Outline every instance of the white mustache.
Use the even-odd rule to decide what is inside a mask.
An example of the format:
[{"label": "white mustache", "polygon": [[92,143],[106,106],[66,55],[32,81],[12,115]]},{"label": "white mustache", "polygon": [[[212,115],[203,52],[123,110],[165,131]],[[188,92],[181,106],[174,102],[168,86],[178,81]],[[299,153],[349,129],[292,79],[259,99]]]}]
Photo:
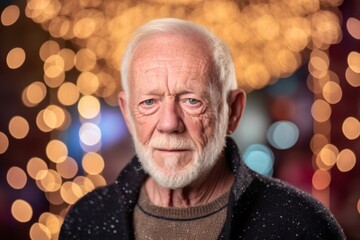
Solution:
[{"label": "white mustache", "polygon": [[187,149],[192,150],[196,149],[196,145],[190,140],[186,138],[181,137],[167,136],[160,136],[158,137],[152,138],[150,142],[149,141],[149,146],[153,148],[168,149],[175,149],[173,150],[180,149]]}]

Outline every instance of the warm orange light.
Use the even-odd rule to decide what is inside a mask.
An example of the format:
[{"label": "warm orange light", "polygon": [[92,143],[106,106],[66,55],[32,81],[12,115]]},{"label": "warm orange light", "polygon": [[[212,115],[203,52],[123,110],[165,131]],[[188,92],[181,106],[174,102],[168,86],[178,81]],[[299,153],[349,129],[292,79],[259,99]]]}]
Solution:
[{"label": "warm orange light", "polygon": [[29,131],[29,125],[26,119],[20,116],[15,116],[10,120],[9,125],[9,129],[10,133],[14,138],[18,139],[22,139],[26,137]]},{"label": "warm orange light", "polygon": [[327,188],[329,185],[331,181],[331,177],[328,171],[318,169],[314,174],[312,180],[313,187],[318,190],[322,190]]},{"label": "warm orange light", "polygon": [[342,96],[342,90],[339,84],[335,82],[331,81],[328,81],[324,86],[322,91],[324,98],[327,102],[331,104],[335,104],[339,102],[341,100]]},{"label": "warm orange light", "polygon": [[348,67],[346,70],[345,75],[347,81],[351,86],[355,87],[359,87],[360,85],[360,73],[358,73],[354,72],[351,68]]},{"label": "warm orange light", "polygon": [[19,199],[14,201],[11,207],[11,212],[13,216],[17,221],[22,222],[26,222],[30,221],[33,215],[33,211],[32,208],[29,203],[23,200]]},{"label": "warm orange light", "polygon": [[350,69],[356,73],[360,73],[360,53],[353,51],[354,52],[350,52],[347,59],[348,63]]},{"label": "warm orange light", "polygon": [[338,168],[341,172],[347,172],[351,170],[352,170],[356,163],[356,157],[354,153],[354,152],[349,149],[344,149],[339,153],[336,164]]},{"label": "warm orange light", "polygon": [[89,71],[93,69],[95,67],[97,58],[94,52],[89,49],[85,48],[86,49],[82,49],[77,52],[75,58],[75,66],[78,70],[83,71]]},{"label": "warm orange light", "polygon": [[104,161],[102,157],[98,154],[94,152],[90,152],[85,154],[82,160],[82,166],[85,171],[89,174],[94,175],[100,174],[103,171],[104,167]]},{"label": "warm orange light", "polygon": [[62,186],[60,192],[62,197],[66,203],[70,204],[74,204],[77,200],[83,196],[83,193],[79,185],[73,182],[65,182]]},{"label": "warm orange light", "polygon": [[25,172],[21,168],[17,167],[12,167],[8,170],[7,175],[7,181],[10,186],[15,189],[21,189],[26,185],[27,181],[27,176]]},{"label": "warm orange light", "polygon": [[5,26],[9,26],[15,23],[18,19],[20,15],[20,10],[18,6],[14,5],[9,5],[11,6],[7,6],[3,11],[1,15],[1,23]]},{"label": "warm orange light", "polygon": [[73,158],[69,157],[67,157],[64,161],[56,164],[56,168],[59,174],[64,178],[69,179],[75,177],[75,174],[76,176],[78,170],[78,166],[76,162]]},{"label": "warm orange light", "polygon": [[82,72],[79,76],[77,80],[77,85],[79,89],[80,92],[85,95],[89,95],[92,94],[96,92],[99,86],[99,78],[94,74],[90,72]]},{"label": "warm orange light", "polygon": [[86,177],[92,181],[95,187],[99,187],[104,186],[106,185],[106,181],[104,177],[100,175],[87,175]]},{"label": "warm orange light", "polygon": [[347,29],[349,33],[350,33],[352,37],[359,40],[360,38],[360,21],[358,19],[351,17],[347,20],[346,25]]},{"label": "warm orange light", "polygon": [[331,114],[331,108],[329,104],[326,101],[319,99],[314,102],[311,109],[311,113],[314,119],[319,122],[324,122],[328,120],[330,118]]},{"label": "warm orange light", "polygon": [[47,145],[46,149],[46,153],[49,159],[55,163],[59,163],[65,161],[67,157],[68,153],[68,151],[67,147],[62,141],[54,139],[55,140],[51,140]]},{"label": "warm orange light", "polygon": [[30,177],[34,179],[36,179],[37,174],[42,170],[46,170],[48,169],[47,165],[44,160],[41,159],[37,157],[34,157],[30,159],[27,164],[27,171]]},{"label": "warm orange light", "polygon": [[345,137],[351,140],[357,139],[360,135],[360,123],[357,118],[352,117],[349,117],[344,120],[342,127],[343,135],[344,133]]},{"label": "warm orange light", "polygon": [[325,145],[329,143],[329,141],[325,135],[321,134],[315,134],[312,138],[310,144],[310,146],[314,154],[318,154],[318,153]]},{"label": "warm orange light", "polygon": [[38,104],[45,98],[47,91],[45,84],[41,82],[32,82],[24,91],[23,100],[25,104],[29,107],[32,107],[37,105]]},{"label": "warm orange light", "polygon": [[80,114],[83,118],[90,119],[91,119],[97,116],[100,112],[100,103],[98,99],[93,96],[89,95],[81,97],[78,103],[78,110]]},{"label": "warm orange light", "polygon": [[45,62],[51,55],[55,55],[59,53],[60,49],[60,48],[59,44],[55,41],[51,40],[47,40],[49,41],[44,42],[40,48],[39,53],[41,59]]},{"label": "warm orange light", "polygon": [[0,154],[1,154],[5,153],[9,146],[9,142],[8,138],[4,133],[0,131]]},{"label": "warm orange light", "polygon": [[62,181],[61,177],[59,173],[51,169],[49,170],[41,170],[37,173],[36,178],[36,183],[37,185],[42,191],[47,192],[54,192],[59,190],[62,183]]},{"label": "warm orange light", "polygon": [[26,56],[25,51],[21,48],[18,47],[11,50],[10,51],[7,55],[6,60],[7,64],[10,69],[16,69],[22,66],[25,61]]},{"label": "warm orange light", "polygon": [[51,238],[51,233],[49,229],[44,225],[40,223],[35,223],[31,226],[30,231],[30,236],[31,240],[50,240]]},{"label": "warm orange light", "polygon": [[80,94],[78,89],[76,85],[70,82],[65,82],[67,83],[63,83],[58,90],[58,98],[60,102],[64,105],[69,106],[74,104],[78,101]]}]

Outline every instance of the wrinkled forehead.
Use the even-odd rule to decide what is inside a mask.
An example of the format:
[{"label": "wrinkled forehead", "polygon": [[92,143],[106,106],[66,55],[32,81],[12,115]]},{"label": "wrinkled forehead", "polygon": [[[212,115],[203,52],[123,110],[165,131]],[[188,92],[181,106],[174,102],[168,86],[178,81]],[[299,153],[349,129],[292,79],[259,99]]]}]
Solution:
[{"label": "wrinkled forehead", "polygon": [[139,43],[134,50],[130,65],[130,77],[138,71],[143,70],[144,66],[151,68],[152,65],[157,65],[161,64],[163,65],[176,63],[179,68],[183,67],[192,68],[202,68],[202,73],[211,75],[212,64],[212,60],[208,44],[206,41],[198,37],[164,34],[157,34],[149,37]]}]

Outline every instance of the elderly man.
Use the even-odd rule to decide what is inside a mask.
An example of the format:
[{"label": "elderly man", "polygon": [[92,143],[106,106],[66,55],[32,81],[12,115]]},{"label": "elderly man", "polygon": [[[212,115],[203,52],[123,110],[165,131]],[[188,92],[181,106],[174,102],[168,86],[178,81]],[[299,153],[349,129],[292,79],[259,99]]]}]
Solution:
[{"label": "elderly man", "polygon": [[121,172],[115,183],[92,192],[81,199],[72,207],[61,228],[60,239],[344,239],[342,230],[327,209],[308,195],[293,188],[279,181],[258,175],[244,165],[234,141],[226,136],[235,130],[240,120],[245,103],[245,93],[237,88],[234,69],[230,53],[224,43],[207,30],[190,22],[174,19],[161,19],[150,22],[138,29],[128,47],[122,63],[122,83],[124,91],[119,94],[119,104],[134,142],[137,155]]}]

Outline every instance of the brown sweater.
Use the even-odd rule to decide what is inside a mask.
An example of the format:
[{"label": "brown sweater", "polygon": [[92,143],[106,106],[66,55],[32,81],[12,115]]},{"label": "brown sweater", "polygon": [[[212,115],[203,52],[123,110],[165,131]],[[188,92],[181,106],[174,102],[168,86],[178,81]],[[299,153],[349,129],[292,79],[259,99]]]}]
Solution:
[{"label": "brown sweater", "polygon": [[228,201],[229,193],[224,194],[215,200],[207,204],[203,205],[186,208],[172,208],[159,207],[151,204],[144,188],[141,188],[140,195],[134,211],[134,218],[135,240],[149,240],[151,239],[158,240],[162,239],[167,240],[175,239],[179,240],[182,239],[186,240],[191,239],[217,239],[220,232],[225,221]]}]

